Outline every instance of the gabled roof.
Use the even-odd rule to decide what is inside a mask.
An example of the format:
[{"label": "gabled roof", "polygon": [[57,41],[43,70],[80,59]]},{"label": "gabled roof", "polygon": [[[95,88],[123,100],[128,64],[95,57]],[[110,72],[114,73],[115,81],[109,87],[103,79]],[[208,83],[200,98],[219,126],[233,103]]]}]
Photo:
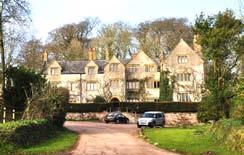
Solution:
[{"label": "gabled roof", "polygon": [[[58,61],[58,62],[62,68],[61,73],[64,74],[85,74],[85,69],[86,65],[90,62],[87,60],[82,60],[80,61]],[[104,72],[105,60],[97,60],[93,61],[98,65],[98,73],[100,74]]]},{"label": "gabled roof", "polygon": [[180,39],[180,41],[172,51],[171,53],[184,53],[182,54],[190,52],[194,52],[192,48],[182,39]]}]

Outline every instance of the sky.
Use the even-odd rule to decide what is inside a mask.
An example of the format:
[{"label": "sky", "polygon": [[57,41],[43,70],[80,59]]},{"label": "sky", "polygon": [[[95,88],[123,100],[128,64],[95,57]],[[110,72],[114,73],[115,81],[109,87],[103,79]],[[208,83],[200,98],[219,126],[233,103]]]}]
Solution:
[{"label": "sky", "polygon": [[98,17],[102,24],[109,24],[113,23],[117,21],[122,21],[134,26],[141,22],[152,20],[159,18],[181,17],[188,18],[190,23],[194,23],[194,21],[198,15],[202,12],[207,15],[211,15],[216,14],[220,11],[226,10],[226,8],[231,9],[236,13],[236,16],[239,16],[239,0],[30,0],[31,7],[32,13],[31,15],[32,19],[32,32],[34,36],[40,39],[45,42],[48,36],[48,32],[49,32],[63,25],[71,23],[77,23],[87,17]]}]

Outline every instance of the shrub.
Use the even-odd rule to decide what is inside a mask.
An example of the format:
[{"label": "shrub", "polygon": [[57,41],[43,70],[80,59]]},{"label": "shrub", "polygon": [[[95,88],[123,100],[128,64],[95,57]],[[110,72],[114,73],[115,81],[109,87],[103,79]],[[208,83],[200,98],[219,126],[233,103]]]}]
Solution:
[{"label": "shrub", "polygon": [[57,129],[55,126],[53,126],[51,122],[46,120],[36,120],[32,121],[28,120],[21,120],[23,121],[10,122],[3,124],[0,125],[0,137],[1,141],[12,144],[15,146],[25,147],[37,144],[47,139],[52,136],[54,136]]},{"label": "shrub", "polygon": [[68,104],[69,100],[69,91],[65,88],[46,88],[46,89],[42,95],[32,101],[29,108],[29,118],[27,119],[47,119],[51,120],[54,124],[58,126],[62,126],[65,120],[66,110],[66,105]]},{"label": "shrub", "polygon": [[220,120],[214,123],[210,130],[209,134],[213,137],[216,142],[216,143],[224,145],[231,150],[238,150],[244,152],[244,139],[243,135],[244,131],[243,123],[241,120],[229,119],[223,119],[225,120]]},{"label": "shrub", "polygon": [[94,103],[105,103],[107,101],[103,98],[105,97],[100,96],[96,96],[94,100]]}]

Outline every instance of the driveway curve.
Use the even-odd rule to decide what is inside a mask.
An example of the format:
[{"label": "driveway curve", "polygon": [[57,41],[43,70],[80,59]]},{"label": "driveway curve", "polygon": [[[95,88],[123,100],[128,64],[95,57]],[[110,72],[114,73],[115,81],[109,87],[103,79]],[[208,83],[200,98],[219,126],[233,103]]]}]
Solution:
[{"label": "driveway curve", "polygon": [[70,155],[176,155],[176,153],[172,153],[165,150],[159,149],[152,145],[147,143],[138,137],[138,130],[135,124],[110,124],[91,122],[77,122],[67,121],[64,126],[70,130],[74,131],[79,133],[79,140],[75,148],[68,153]]}]

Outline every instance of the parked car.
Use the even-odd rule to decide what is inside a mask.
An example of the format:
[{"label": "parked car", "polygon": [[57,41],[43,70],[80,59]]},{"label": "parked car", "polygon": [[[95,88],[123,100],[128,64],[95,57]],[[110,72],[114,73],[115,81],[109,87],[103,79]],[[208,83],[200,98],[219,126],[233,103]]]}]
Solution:
[{"label": "parked car", "polygon": [[145,112],[142,117],[143,118],[139,118],[137,122],[137,127],[139,128],[143,126],[147,126],[152,128],[156,126],[159,126],[164,127],[165,123],[165,117],[163,112],[157,111],[147,111],[149,112]]},{"label": "parked car", "polygon": [[129,123],[129,119],[121,113],[119,112],[113,112],[108,114],[104,117],[104,121],[107,123],[111,122],[120,123],[127,123],[125,124]]}]

